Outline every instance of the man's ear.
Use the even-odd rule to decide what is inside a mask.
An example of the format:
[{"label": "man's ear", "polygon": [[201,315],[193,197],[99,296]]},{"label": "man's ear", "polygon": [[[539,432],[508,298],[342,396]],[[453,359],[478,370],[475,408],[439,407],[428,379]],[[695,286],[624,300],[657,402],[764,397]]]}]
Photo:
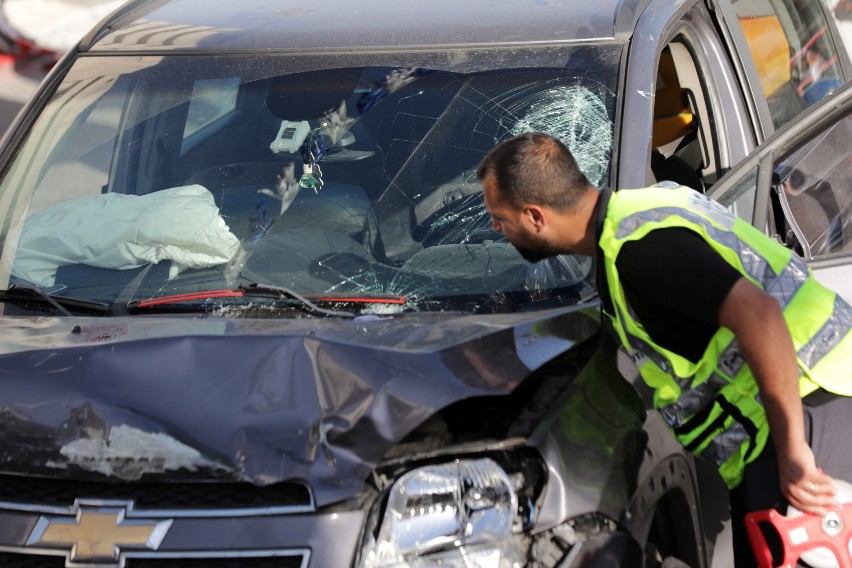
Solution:
[{"label": "man's ear", "polygon": [[530,223],[532,228],[537,232],[539,232],[543,230],[547,223],[547,218],[546,213],[543,208],[537,205],[526,205],[524,209],[524,216]]}]

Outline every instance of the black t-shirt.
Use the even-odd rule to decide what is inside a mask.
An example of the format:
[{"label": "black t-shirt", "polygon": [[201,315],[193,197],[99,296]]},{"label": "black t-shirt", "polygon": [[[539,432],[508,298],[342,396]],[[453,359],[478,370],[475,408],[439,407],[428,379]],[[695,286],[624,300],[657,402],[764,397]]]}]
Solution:
[{"label": "black t-shirt", "polygon": [[636,316],[654,342],[692,361],[698,361],[718,327],[718,313],[722,303],[741,274],[728,263],[696,233],[684,228],[667,228],[652,231],[640,240],[624,243],[616,260],[616,265],[626,297]]}]

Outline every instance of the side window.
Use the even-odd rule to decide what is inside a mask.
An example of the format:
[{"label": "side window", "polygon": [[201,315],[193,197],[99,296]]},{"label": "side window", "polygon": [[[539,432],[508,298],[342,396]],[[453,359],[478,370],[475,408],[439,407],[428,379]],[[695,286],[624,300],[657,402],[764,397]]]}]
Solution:
[{"label": "side window", "polygon": [[[683,3],[657,0],[640,17],[630,44],[629,60],[624,79],[624,90],[630,95],[623,98],[624,134],[618,138],[619,159],[616,163],[614,185],[622,187],[642,187],[666,180],[676,182],[706,192],[730,168],[748,155],[754,148],[753,126],[746,97],[739,87],[736,72],[717,26],[718,21],[705,2],[696,2],[684,13]],[[729,2],[725,0],[725,9],[731,11]],[[646,168],[638,168],[633,164],[645,164]]]},{"label": "side window", "polygon": [[842,84],[843,78],[837,54],[837,47],[831,35],[821,3],[810,0],[733,0],[732,4],[759,76],[763,93],[768,102],[775,128],[783,126],[805,108],[814,103]]},{"label": "side window", "polygon": [[729,208],[732,212],[745,221],[752,223],[754,215],[756,194],[757,176],[758,170],[756,166],[746,175],[729,191],[718,200],[721,204]]},{"label": "side window", "polygon": [[681,38],[677,38],[661,50],[655,92],[651,168],[657,181],[673,181],[693,188],[702,192],[720,176],[717,161],[717,152],[707,98],[695,61],[686,42]]},{"label": "side window", "polygon": [[228,114],[236,108],[239,85],[239,77],[223,78],[198,80],[194,82],[183,136],[183,141],[190,137],[201,129]]},{"label": "side window", "polygon": [[[104,192],[109,182],[111,165],[122,122],[125,118],[123,109],[129,89],[129,82],[118,81],[104,84],[99,87],[110,89],[100,94],[94,87],[88,97],[80,96],[78,100],[92,102],[86,109],[78,108],[78,101],[69,98],[75,91],[59,94],[51,104],[61,105],[68,109],[68,115],[76,118],[66,126],[50,125],[45,130],[45,137],[53,142],[54,146],[39,175],[29,208],[31,213],[70,198],[96,195]],[[55,191],[60,186],[63,191]]]},{"label": "side window", "polygon": [[790,226],[786,232],[789,245],[797,246],[804,257],[808,259],[834,253],[852,251],[852,188],[848,182],[852,177],[852,157],[848,150],[852,145],[852,115],[847,115],[841,120],[805,143],[776,164],[774,171],[775,192],[785,217],[791,221]]}]

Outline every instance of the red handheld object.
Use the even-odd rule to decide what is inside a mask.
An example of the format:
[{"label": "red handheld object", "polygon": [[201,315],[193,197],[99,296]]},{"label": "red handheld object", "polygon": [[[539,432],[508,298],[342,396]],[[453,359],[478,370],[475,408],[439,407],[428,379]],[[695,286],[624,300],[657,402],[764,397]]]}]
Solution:
[{"label": "red handheld object", "polygon": [[852,504],[834,506],[826,515],[803,514],[795,516],[785,516],[773,509],[748,513],[745,518],[747,532],[751,545],[760,568],[776,568],[772,561],[772,555],[760,526],[763,522],[770,524],[778,534],[783,546],[783,559],[779,567],[793,568],[802,555],[819,548],[826,549],[833,554],[840,568],[852,568],[852,557],[849,549],[852,538]]}]

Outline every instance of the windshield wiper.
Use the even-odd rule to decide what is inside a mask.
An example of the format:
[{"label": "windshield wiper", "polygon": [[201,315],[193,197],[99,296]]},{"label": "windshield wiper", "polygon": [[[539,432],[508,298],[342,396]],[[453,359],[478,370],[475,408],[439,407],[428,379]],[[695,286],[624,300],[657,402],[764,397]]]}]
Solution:
[{"label": "windshield wiper", "polygon": [[19,304],[35,304],[41,307],[49,306],[63,315],[69,317],[73,317],[72,310],[91,313],[97,315],[106,315],[109,310],[109,304],[100,302],[63,296],[53,296],[38,287],[31,286],[12,285],[9,289],[0,291],[0,302]]},{"label": "windshield wiper", "polygon": [[130,312],[135,312],[160,308],[165,310],[169,310],[168,306],[173,306],[177,304],[191,304],[208,303],[212,300],[231,298],[263,298],[276,300],[283,299],[294,301],[301,308],[315,314],[334,317],[347,318],[357,317],[357,313],[329,309],[319,306],[316,302],[331,302],[345,304],[372,304],[376,303],[401,305],[405,302],[404,298],[396,296],[361,296],[354,294],[324,295],[312,298],[307,295],[296,292],[288,288],[271,285],[253,284],[235,289],[209,290],[164,296],[129,302],[126,309]]}]

